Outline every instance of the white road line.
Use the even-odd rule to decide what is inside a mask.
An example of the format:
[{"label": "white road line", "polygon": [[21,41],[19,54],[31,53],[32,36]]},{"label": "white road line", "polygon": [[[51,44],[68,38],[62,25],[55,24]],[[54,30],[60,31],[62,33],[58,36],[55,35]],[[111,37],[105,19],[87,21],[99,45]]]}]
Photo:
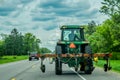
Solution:
[{"label": "white road line", "polygon": [[88,79],[86,79],[78,73],[71,68],[70,69],[78,75],[81,79],[86,80]]}]

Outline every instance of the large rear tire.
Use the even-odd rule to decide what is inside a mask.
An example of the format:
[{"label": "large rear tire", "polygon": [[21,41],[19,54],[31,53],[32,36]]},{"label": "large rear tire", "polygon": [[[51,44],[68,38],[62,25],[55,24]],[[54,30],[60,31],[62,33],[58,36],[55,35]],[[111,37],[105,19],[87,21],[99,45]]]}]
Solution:
[{"label": "large rear tire", "polygon": [[56,53],[58,56],[55,60],[55,71],[56,75],[61,75],[62,73],[62,62],[60,60],[60,56],[58,55],[62,54],[62,51],[61,46],[57,45],[56,48]]},{"label": "large rear tire", "polygon": [[[92,56],[88,57],[85,61],[86,65],[85,63],[85,74],[92,74],[93,69],[94,69],[93,65]],[[92,50],[90,46],[88,45],[86,46],[85,47],[85,53],[90,54],[92,54]]]},{"label": "large rear tire", "polygon": [[85,73],[86,74],[92,74],[92,72],[93,71],[89,70],[89,66],[85,66],[85,70],[86,68]]},{"label": "large rear tire", "polygon": [[62,62],[57,58],[56,57],[55,64],[55,71],[56,75],[61,75],[62,73]]},{"label": "large rear tire", "polygon": [[92,74],[93,69],[93,65],[92,60],[93,59],[89,58],[87,59],[86,59],[85,72],[85,74]]},{"label": "large rear tire", "polygon": [[90,46],[88,45],[86,46],[85,47],[85,53],[90,54],[92,54],[92,50]]}]

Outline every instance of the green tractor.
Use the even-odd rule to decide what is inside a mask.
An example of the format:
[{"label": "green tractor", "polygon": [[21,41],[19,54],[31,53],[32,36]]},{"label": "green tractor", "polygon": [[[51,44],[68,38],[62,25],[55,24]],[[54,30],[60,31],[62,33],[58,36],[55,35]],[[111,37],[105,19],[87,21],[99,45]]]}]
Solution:
[{"label": "green tractor", "polygon": [[110,65],[110,60],[109,58],[113,55],[110,53],[97,53],[93,54],[92,51],[91,46],[90,48],[89,42],[85,40],[84,33],[84,28],[82,26],[76,25],[65,25],[60,28],[61,30],[61,38],[57,43],[55,49],[55,54],[40,54],[39,56],[41,59],[41,66],[40,68],[43,73],[45,72],[45,64],[43,64],[45,58],[53,58],[55,62],[55,71],[56,75],[61,75],[62,73],[62,65],[63,63],[68,65],[69,67],[73,67],[77,73],[77,71],[82,71],[86,74],[91,74],[94,69],[93,62],[94,61],[98,62],[97,61],[97,57],[103,57],[103,59],[107,61],[106,62],[104,65],[104,71],[106,72],[112,68]]},{"label": "green tractor", "polygon": [[[62,73],[62,63],[66,64],[70,67],[74,67],[75,71],[84,71],[86,75],[87,74],[91,74],[94,69],[93,64],[92,55],[92,51],[88,41],[85,40],[84,33],[84,28],[82,26],[76,25],[62,25],[64,26],[60,27],[61,31],[61,38],[57,43],[55,50],[56,55],[58,55],[55,60],[55,71],[56,75],[61,75]],[[62,57],[60,56],[65,54],[68,55],[72,54],[76,56],[73,57]],[[83,56],[79,57],[76,55],[82,55],[86,54],[86,53],[92,56],[85,57]]]}]

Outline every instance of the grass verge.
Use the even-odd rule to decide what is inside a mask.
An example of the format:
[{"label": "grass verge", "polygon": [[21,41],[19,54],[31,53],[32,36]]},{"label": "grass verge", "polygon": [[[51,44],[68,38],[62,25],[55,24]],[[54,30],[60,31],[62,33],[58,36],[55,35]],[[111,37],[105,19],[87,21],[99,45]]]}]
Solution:
[{"label": "grass verge", "polygon": [[[112,68],[112,70],[120,73],[120,60],[110,60],[110,64]],[[104,67],[102,66],[106,63],[105,60],[99,60],[97,64],[96,62],[95,65],[99,67]]]},{"label": "grass verge", "polygon": [[28,56],[2,56],[4,57],[0,58],[0,64],[2,64],[12,62],[23,60],[28,59]]}]

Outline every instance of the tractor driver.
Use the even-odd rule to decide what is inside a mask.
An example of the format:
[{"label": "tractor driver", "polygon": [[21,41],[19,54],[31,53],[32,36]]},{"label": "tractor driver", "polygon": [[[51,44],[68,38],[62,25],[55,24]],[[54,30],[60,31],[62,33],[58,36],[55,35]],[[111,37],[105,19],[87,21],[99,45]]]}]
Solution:
[{"label": "tractor driver", "polygon": [[71,30],[71,32],[68,36],[70,41],[75,41],[76,39],[79,40],[81,39],[74,33],[74,30]]}]

